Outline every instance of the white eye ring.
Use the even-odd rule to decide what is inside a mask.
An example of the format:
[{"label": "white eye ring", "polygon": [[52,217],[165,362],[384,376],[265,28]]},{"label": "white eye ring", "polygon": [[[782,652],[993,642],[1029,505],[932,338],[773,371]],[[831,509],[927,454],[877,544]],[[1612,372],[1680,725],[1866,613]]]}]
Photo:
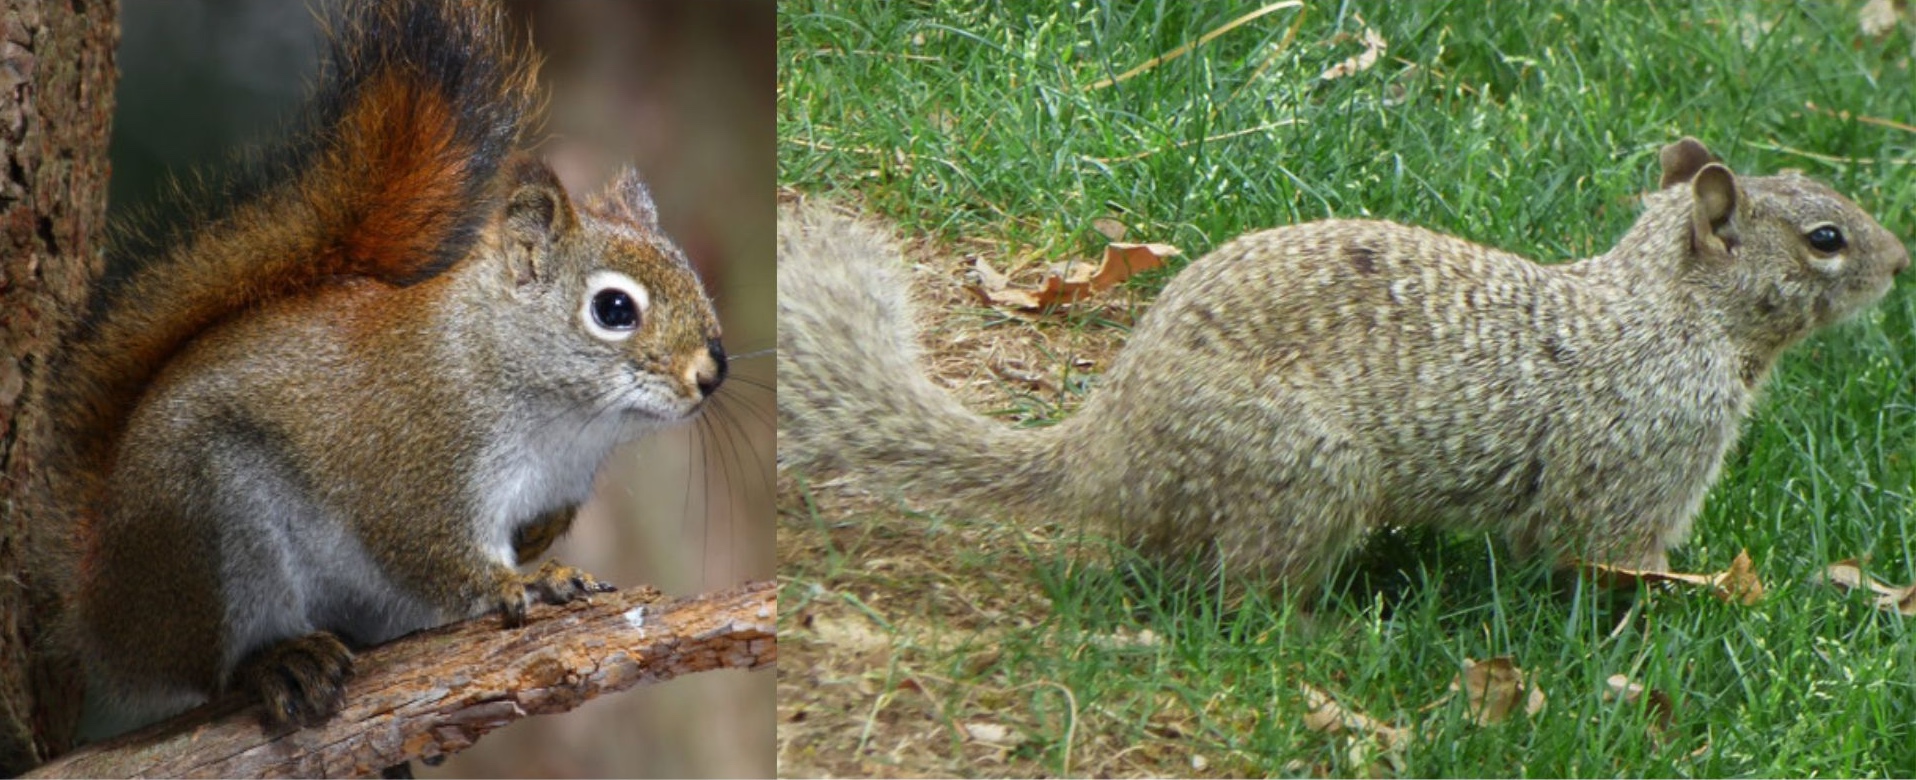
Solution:
[{"label": "white eye ring", "polygon": [[646,288],[628,275],[612,270],[598,270],[588,277],[579,316],[587,331],[595,337],[608,342],[616,342],[626,340],[640,327],[649,309],[649,294]]}]

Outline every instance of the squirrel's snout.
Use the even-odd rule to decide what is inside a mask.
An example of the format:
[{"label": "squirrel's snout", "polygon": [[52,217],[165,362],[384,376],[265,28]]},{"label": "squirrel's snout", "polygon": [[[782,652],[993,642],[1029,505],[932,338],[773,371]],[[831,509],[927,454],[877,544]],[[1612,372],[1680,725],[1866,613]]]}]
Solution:
[{"label": "squirrel's snout", "polygon": [[694,360],[692,368],[694,383],[700,391],[701,397],[708,397],[714,393],[724,380],[728,373],[727,356],[718,338],[707,339],[705,353]]}]

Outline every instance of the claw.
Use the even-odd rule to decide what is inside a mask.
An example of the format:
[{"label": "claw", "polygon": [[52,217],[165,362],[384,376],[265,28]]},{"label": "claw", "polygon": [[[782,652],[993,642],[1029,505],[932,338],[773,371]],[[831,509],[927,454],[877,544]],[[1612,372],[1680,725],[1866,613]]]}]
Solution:
[{"label": "claw", "polygon": [[581,599],[588,599],[591,594],[609,592],[616,589],[609,584],[600,581],[590,574],[578,569],[548,559],[539,570],[525,579],[525,588],[545,603],[562,604]]},{"label": "claw", "polygon": [[337,637],[327,632],[316,632],[280,642],[255,653],[235,672],[235,681],[258,696],[265,706],[264,713],[268,725],[274,727],[315,725],[334,715],[343,703],[345,685],[353,674],[353,654]]},{"label": "claw", "polygon": [[499,613],[504,627],[513,628],[522,626],[526,623],[528,604],[526,589],[522,577],[516,572],[505,568],[495,581],[491,609]]},{"label": "claw", "polygon": [[491,609],[499,613],[506,628],[524,626],[529,605],[534,602],[557,605],[579,600],[587,600],[593,594],[617,591],[615,586],[601,581],[584,571],[548,560],[540,569],[530,575],[522,575],[509,570],[502,571],[495,583],[495,588],[491,601]]}]

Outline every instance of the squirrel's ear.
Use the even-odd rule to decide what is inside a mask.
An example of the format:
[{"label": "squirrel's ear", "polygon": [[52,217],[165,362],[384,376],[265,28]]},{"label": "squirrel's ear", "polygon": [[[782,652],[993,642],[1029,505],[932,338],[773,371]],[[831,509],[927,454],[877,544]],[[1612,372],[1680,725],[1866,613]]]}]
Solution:
[{"label": "squirrel's ear", "polygon": [[1719,162],[1718,158],[1694,138],[1686,136],[1675,143],[1663,147],[1660,153],[1660,160],[1663,171],[1658,189],[1667,188],[1675,184],[1691,181],[1706,165]]},{"label": "squirrel's ear", "polygon": [[636,225],[650,232],[660,232],[655,205],[646,186],[636,169],[629,165],[622,168],[618,174],[592,201],[593,210],[614,219]]},{"label": "squirrel's ear", "polygon": [[505,224],[515,239],[535,243],[545,241],[572,228],[576,219],[568,197],[558,177],[544,163],[533,161],[516,166],[512,191],[506,207]]},{"label": "squirrel's ear", "polygon": [[1731,222],[1740,196],[1734,174],[1726,167],[1718,163],[1709,163],[1696,172],[1690,181],[1694,198],[1693,221],[1693,242],[1699,252],[1714,255],[1726,254],[1736,243]]},{"label": "squirrel's ear", "polygon": [[534,160],[526,160],[515,166],[511,191],[505,209],[503,225],[510,242],[518,283],[523,284],[543,276],[543,251],[556,237],[573,229],[577,221],[570,200],[556,175],[544,163]]}]

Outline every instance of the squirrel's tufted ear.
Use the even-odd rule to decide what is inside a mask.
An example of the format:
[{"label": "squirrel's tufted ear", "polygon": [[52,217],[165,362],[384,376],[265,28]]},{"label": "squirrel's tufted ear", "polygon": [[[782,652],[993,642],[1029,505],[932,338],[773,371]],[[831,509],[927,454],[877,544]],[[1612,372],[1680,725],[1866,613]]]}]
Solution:
[{"label": "squirrel's tufted ear", "polygon": [[515,165],[512,177],[512,191],[506,207],[505,224],[516,240],[535,243],[545,241],[572,228],[576,221],[569,198],[556,174],[541,161],[527,158]]},{"label": "squirrel's tufted ear", "polygon": [[1667,188],[1675,184],[1691,181],[1706,165],[1720,162],[1718,158],[1694,138],[1686,136],[1678,141],[1662,148],[1660,152],[1660,160],[1663,171],[1658,189]]},{"label": "squirrel's tufted ear", "polygon": [[649,232],[660,232],[656,208],[648,189],[636,169],[629,165],[622,168],[618,174],[590,203],[591,210],[612,219],[634,224]]},{"label": "squirrel's tufted ear", "polygon": [[1705,165],[1689,180],[1694,197],[1693,224],[1693,244],[1700,253],[1717,256],[1725,254],[1736,246],[1732,221],[1740,195],[1734,174],[1725,166],[1714,162]]},{"label": "squirrel's tufted ear", "polygon": [[513,167],[510,194],[506,203],[503,224],[508,238],[517,282],[522,285],[543,276],[544,251],[556,237],[574,229],[577,221],[570,200],[557,176],[542,161],[524,157]]}]

